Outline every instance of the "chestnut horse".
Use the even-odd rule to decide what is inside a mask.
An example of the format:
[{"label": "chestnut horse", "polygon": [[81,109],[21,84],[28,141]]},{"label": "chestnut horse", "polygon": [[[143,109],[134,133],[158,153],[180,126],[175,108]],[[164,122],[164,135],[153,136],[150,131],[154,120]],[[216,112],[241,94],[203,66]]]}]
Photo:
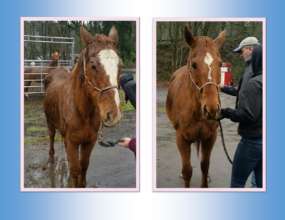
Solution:
[{"label": "chestnut horse", "polygon": [[117,52],[118,36],[117,30],[113,26],[108,36],[100,34],[93,36],[81,26],[80,35],[82,41],[87,47],[81,51],[78,62],[70,73],[65,68],[58,68],[51,71],[47,76],[45,81],[46,93],[44,101],[44,109],[47,121],[50,139],[50,149],[49,154],[51,163],[54,157],[54,136],[57,129],[63,138],[69,166],[70,176],[70,182],[72,187],[86,187],[86,173],[88,168],[90,155],[97,138],[98,133],[101,123],[107,126],[112,126],[118,123],[121,118],[120,103],[117,80],[120,72],[120,59]]},{"label": "chestnut horse", "polygon": [[24,86],[24,93],[27,93],[33,81],[38,82],[42,79],[41,74],[45,74],[52,70],[53,69],[59,66],[59,62],[60,54],[56,51],[54,52],[53,52],[51,56],[51,60],[47,67],[38,67],[36,66],[32,67],[28,67],[24,69],[24,81],[25,79]]},{"label": "chestnut horse", "polygon": [[214,120],[218,117],[220,110],[219,88],[220,80],[220,68],[222,63],[219,48],[223,45],[225,38],[225,31],[221,32],[215,40],[205,36],[194,37],[187,27],[185,27],[184,34],[185,39],[190,48],[190,50],[187,61],[187,65],[183,66],[174,72],[170,81],[166,103],[166,111],[168,116],[176,131],[176,142],[182,161],[182,174],[184,181],[186,187],[190,187],[190,181],[192,176],[191,155],[191,144],[196,141],[199,154],[201,144],[201,160],[200,164],[202,172],[202,180],[201,187],[208,187],[208,183],[207,179],[211,152],[217,136],[218,121]]}]

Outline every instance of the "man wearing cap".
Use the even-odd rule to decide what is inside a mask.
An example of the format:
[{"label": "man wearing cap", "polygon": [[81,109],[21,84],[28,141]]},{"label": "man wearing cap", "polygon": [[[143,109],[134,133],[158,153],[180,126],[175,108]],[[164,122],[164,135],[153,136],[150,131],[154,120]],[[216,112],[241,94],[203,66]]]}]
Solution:
[{"label": "man wearing cap", "polygon": [[262,49],[258,41],[255,37],[248,37],[243,40],[233,52],[240,53],[246,64],[244,73],[236,90],[224,87],[222,91],[232,94],[237,96],[236,109],[226,108],[222,109],[220,119],[227,118],[234,122],[239,122],[238,132],[241,137],[241,141],[239,143],[235,154],[232,168],[231,187],[244,187],[247,179],[251,172],[254,172],[256,180],[256,187],[262,187]]},{"label": "man wearing cap", "polygon": [[237,95],[239,90],[240,90],[243,79],[247,80],[249,76],[252,71],[251,62],[251,57],[253,49],[254,46],[259,44],[258,39],[255,37],[247,37],[241,41],[238,47],[233,50],[234,53],[239,53],[240,55],[243,59],[245,63],[245,68],[244,72],[241,77],[237,88],[232,86],[223,86],[221,87],[221,91],[225,93],[233,96],[237,96],[236,102],[236,106],[238,101],[238,97]]}]

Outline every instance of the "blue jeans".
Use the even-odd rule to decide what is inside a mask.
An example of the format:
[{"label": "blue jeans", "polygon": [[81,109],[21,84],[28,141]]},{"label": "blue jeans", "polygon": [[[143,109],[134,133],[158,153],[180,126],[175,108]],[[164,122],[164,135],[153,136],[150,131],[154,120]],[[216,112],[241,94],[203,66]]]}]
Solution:
[{"label": "blue jeans", "polygon": [[241,141],[239,143],[236,151],[234,157],[232,169],[231,183],[231,187],[236,188],[240,188],[244,187],[247,180],[251,172],[254,172],[257,187],[262,187],[262,138],[257,138],[251,139],[242,137]]}]

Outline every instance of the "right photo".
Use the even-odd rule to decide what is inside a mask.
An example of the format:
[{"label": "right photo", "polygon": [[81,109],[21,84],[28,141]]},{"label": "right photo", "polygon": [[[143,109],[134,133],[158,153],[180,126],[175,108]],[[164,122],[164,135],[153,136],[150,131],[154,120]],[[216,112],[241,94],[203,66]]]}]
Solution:
[{"label": "right photo", "polygon": [[155,106],[154,121],[154,153],[153,162],[154,170],[153,187],[155,191],[266,191],[266,112],[265,51],[266,47],[265,30],[265,19],[260,18],[245,19],[171,20],[158,19],[154,21],[154,97]]}]

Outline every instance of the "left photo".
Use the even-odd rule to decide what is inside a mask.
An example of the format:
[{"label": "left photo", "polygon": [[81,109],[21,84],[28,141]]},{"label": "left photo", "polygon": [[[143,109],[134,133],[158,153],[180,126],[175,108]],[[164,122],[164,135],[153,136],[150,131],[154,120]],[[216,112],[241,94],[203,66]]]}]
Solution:
[{"label": "left photo", "polygon": [[135,110],[139,103],[139,74],[138,49],[139,26],[138,19],[120,20],[57,18],[21,18],[21,164],[21,191],[71,191],[75,190],[104,191],[139,191],[139,162],[138,143],[139,113]]}]

